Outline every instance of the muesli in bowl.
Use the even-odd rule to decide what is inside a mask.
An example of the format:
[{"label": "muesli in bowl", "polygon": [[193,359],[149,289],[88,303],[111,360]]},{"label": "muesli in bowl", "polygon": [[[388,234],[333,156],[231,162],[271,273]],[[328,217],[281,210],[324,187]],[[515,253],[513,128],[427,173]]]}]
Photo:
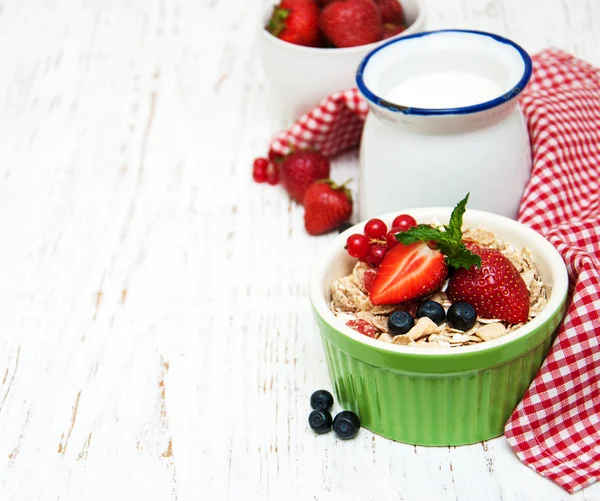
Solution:
[{"label": "muesli in bowl", "polygon": [[384,222],[376,218],[366,222],[363,234],[350,234],[345,245],[348,253],[359,260],[350,274],[335,281],[331,287],[331,310],[341,322],[362,334],[388,343],[429,348],[448,348],[471,345],[496,339],[518,329],[538,315],[547,303],[548,288],[541,279],[530,250],[524,247],[516,248],[510,243],[500,240],[494,232],[484,228],[464,228],[462,221],[469,195],[454,208],[448,225],[436,224],[418,225],[416,220],[406,213],[396,217],[389,232]]},{"label": "muesli in bowl", "polygon": [[[502,434],[506,422],[538,371],[551,345],[566,308],[568,277],[564,262],[554,246],[540,234],[518,222],[492,213],[466,209],[464,200],[454,210],[449,207],[411,208],[356,225],[340,235],[316,259],[311,273],[309,295],[321,336],[332,385],[340,405],[358,414],[363,427],[391,439],[417,445],[461,445],[488,439]],[[411,321],[439,331],[413,337]],[[366,335],[346,324],[353,320],[369,325],[374,334]],[[491,323],[500,334],[485,335]]]},{"label": "muesli in bowl", "polygon": [[[331,310],[341,322],[362,334],[387,343],[428,348],[449,348],[471,345],[496,339],[516,330],[537,316],[548,302],[549,288],[542,280],[530,250],[525,247],[515,248],[511,243],[500,240],[495,232],[481,228],[461,228],[461,239],[466,249],[484,260],[479,269],[475,263],[470,269],[448,270],[433,243],[413,242],[414,251],[399,248],[388,256],[387,252],[397,247],[396,234],[410,228],[400,226],[388,232],[381,220],[370,220],[365,227],[365,235],[354,234],[348,238],[347,247],[351,253],[362,235],[368,241],[369,249],[360,259],[349,274],[336,280],[331,287]],[[421,269],[405,270],[404,275],[413,275],[413,283],[389,294],[384,289],[394,286],[378,280],[374,303],[370,298],[381,270],[406,282],[407,278],[401,274],[415,255],[423,261]],[[370,239],[372,226],[382,226],[379,233],[386,232],[386,251],[379,264],[368,255],[375,246],[384,244],[380,234]],[[429,290],[431,281],[441,284],[431,292],[414,297],[415,293],[402,292],[417,283],[416,290],[424,286]],[[410,215],[400,215],[395,221],[408,221],[412,227],[418,226]],[[433,228],[445,233],[448,228],[438,224]],[[403,295],[410,298],[400,302],[390,302]],[[425,283],[419,285],[422,276]]]}]

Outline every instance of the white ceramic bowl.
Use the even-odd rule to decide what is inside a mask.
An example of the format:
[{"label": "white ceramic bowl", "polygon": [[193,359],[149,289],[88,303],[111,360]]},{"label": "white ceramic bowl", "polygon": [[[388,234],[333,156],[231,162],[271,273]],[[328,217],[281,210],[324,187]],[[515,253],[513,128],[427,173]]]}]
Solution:
[{"label": "white ceramic bowl", "polygon": [[401,0],[408,28],[404,32],[389,39],[371,44],[356,47],[335,49],[315,48],[296,45],[280,40],[263,29],[272,13],[273,5],[269,7],[263,16],[259,44],[264,70],[273,92],[281,101],[282,105],[296,118],[308,111],[331,93],[348,89],[354,87],[356,69],[363,58],[376,47],[393,39],[421,32],[425,29],[426,9],[423,0]]}]

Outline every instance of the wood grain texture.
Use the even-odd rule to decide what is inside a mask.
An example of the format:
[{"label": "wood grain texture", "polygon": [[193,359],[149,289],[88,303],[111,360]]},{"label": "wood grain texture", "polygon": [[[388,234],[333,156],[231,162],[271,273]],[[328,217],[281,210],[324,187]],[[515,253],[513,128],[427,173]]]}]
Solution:
[{"label": "wood grain texture", "polygon": [[[461,448],[419,448],[391,442],[363,430],[355,441],[344,443],[329,435],[316,438],[307,428],[308,398],[314,389],[329,386],[324,356],[306,297],[306,276],[313,259],[332,237],[310,238],[303,231],[302,211],[279,190],[252,184],[249,175],[251,159],[263,153],[272,133],[289,121],[271,97],[259,64],[255,39],[261,14],[269,1],[192,0],[0,0],[0,236],[0,500],[114,500],[281,499],[326,501],[339,499],[585,501],[600,500],[600,485],[571,496],[518,462],[503,438]],[[600,4],[595,0],[429,0],[429,28],[456,27],[490,30],[509,36],[532,52],[554,44],[600,65],[598,46]],[[354,153],[336,160],[334,178],[357,177]]]}]

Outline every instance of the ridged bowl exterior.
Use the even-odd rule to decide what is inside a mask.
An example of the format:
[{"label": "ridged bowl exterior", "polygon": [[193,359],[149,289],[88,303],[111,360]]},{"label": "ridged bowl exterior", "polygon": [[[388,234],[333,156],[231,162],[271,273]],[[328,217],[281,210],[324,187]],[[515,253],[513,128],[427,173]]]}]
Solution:
[{"label": "ridged bowl exterior", "polygon": [[441,446],[470,444],[502,435],[505,424],[539,369],[548,351],[559,323],[564,313],[564,301],[561,307],[546,323],[526,337],[502,347],[477,354],[457,354],[453,356],[421,358],[417,355],[403,355],[365,347],[332,327],[316,315],[321,333],[332,383],[340,406],[358,413],[364,427],[375,433],[396,441],[417,445]]}]

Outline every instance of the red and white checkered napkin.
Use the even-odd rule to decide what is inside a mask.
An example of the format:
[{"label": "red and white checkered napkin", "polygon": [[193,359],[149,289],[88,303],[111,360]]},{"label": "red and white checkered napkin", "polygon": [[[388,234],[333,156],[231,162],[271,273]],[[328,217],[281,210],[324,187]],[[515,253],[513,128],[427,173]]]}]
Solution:
[{"label": "red and white checkered napkin", "polygon": [[[536,378],[506,425],[505,435],[518,456],[527,465],[572,493],[600,479],[600,70],[559,50],[548,50],[534,56],[534,70],[531,83],[523,94],[521,103],[528,122],[534,156],[532,175],[523,197],[519,219],[545,236],[555,245],[567,264],[571,283],[571,294],[567,313],[553,347]],[[313,147],[330,156],[357,145],[368,108],[357,89],[333,94],[271,142],[271,153],[287,154],[291,146],[298,148]]]},{"label": "red and white checkered napkin", "polygon": [[600,478],[600,70],[561,52],[547,51],[535,57],[532,81],[521,102],[527,119],[533,147],[533,171],[520,208],[519,220],[545,235],[563,256],[568,268],[572,289],[572,297],[557,339],[540,371],[506,426],[505,435],[520,459],[530,467],[572,492],[591,484]]}]

